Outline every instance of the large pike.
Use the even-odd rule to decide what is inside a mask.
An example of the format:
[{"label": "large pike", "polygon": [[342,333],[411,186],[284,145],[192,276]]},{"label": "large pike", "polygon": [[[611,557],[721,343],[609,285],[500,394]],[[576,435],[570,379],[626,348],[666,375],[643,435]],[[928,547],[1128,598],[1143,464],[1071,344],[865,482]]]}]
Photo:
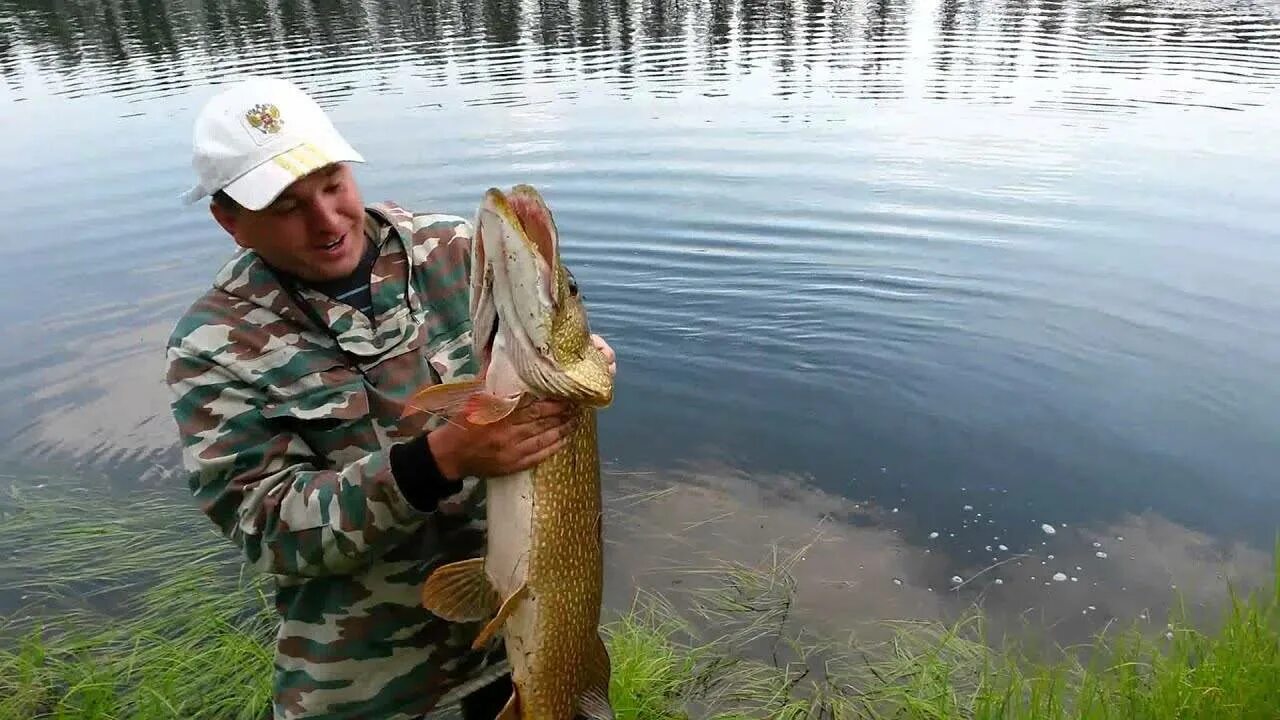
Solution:
[{"label": "large pike", "polygon": [[613,401],[613,381],[603,354],[592,344],[586,311],[575,279],[560,260],[557,229],[546,205],[533,187],[518,185],[508,194],[490,188],[477,213],[471,252],[471,309],[475,352],[482,368],[476,380],[430,387],[415,395],[409,406],[476,424],[495,422],[530,397],[571,400],[580,414],[563,448],[530,470],[503,477],[486,478],[488,532],[485,556],[440,566],[426,581],[422,594],[424,606],[445,619],[456,621],[490,620],[473,643],[478,648],[501,630],[512,669],[515,692],[500,715],[501,720],[569,720],[577,715],[599,720],[613,717],[609,699],[610,660],[599,633],[603,578],[600,470],[595,412]]}]

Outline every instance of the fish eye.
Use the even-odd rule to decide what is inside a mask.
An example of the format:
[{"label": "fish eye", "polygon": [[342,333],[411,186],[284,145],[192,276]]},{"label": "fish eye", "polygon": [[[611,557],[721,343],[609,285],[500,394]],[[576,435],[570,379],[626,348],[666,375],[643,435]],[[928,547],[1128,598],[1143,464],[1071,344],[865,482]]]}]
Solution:
[{"label": "fish eye", "polygon": [[576,297],[579,293],[579,287],[572,273],[566,269],[567,286],[571,297]]}]

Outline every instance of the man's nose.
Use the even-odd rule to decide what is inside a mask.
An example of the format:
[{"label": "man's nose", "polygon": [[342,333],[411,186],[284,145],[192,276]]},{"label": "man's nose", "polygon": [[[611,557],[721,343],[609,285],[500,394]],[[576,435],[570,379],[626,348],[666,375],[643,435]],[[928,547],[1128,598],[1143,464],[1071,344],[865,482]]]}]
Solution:
[{"label": "man's nose", "polygon": [[336,201],[326,198],[322,198],[311,204],[309,219],[313,231],[318,233],[335,234],[339,233],[345,229],[345,224]]}]

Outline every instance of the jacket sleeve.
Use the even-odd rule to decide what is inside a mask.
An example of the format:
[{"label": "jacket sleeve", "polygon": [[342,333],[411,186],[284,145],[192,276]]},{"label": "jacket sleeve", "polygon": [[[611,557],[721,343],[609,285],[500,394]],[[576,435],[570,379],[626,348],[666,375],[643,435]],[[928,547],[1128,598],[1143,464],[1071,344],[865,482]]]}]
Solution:
[{"label": "jacket sleeve", "polygon": [[239,548],[253,566],[269,573],[299,576],[315,576],[349,573],[366,565],[434,518],[430,508],[414,507],[395,480],[389,450],[360,455],[338,469],[327,469],[302,437],[263,413],[264,396],[228,368],[179,344],[168,347],[168,381],[190,487],[202,509]]}]

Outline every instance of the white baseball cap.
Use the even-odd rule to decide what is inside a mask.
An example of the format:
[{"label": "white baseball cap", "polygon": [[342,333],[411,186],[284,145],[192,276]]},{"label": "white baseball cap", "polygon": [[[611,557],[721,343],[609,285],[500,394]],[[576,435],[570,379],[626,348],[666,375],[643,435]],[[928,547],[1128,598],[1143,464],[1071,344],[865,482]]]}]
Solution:
[{"label": "white baseball cap", "polygon": [[364,158],[346,142],[317,103],[292,83],[284,79],[251,77],[222,90],[203,106],[194,123],[192,164],[199,182],[182,196],[188,204],[222,190],[248,210],[259,210],[270,204],[285,188],[298,179],[327,165],[339,162],[364,162]]}]

